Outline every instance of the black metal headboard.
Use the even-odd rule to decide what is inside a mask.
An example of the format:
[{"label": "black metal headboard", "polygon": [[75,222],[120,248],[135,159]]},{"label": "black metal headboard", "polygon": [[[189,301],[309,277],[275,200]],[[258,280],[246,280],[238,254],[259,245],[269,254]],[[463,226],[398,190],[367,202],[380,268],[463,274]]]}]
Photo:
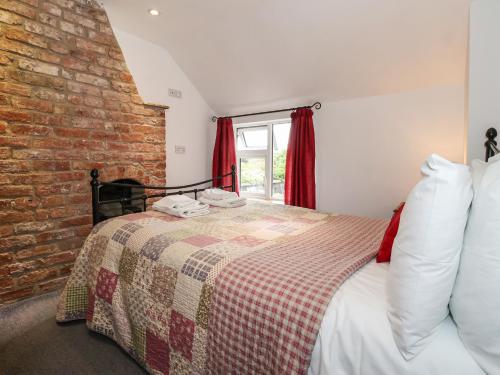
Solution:
[{"label": "black metal headboard", "polygon": [[[231,177],[231,185],[225,186],[219,186],[219,188],[226,189],[231,189],[232,193],[236,191],[236,166],[232,165],[229,173],[206,180],[182,186],[171,186],[173,187],[130,184],[123,183],[103,182],[99,181],[99,171],[96,169],[91,170],[90,175],[92,179],[90,183],[92,187],[92,216],[94,225],[107,218],[100,214],[100,207],[104,205],[114,204],[118,203],[121,204],[121,209],[122,215],[126,214],[125,209],[125,205],[134,201],[143,200],[143,210],[146,211],[146,203],[148,198],[155,198],[188,193],[194,193],[196,199],[199,192],[201,192],[213,186],[214,180],[220,180],[225,177]],[[165,192],[149,194],[144,193],[139,195],[123,196],[117,199],[105,200],[100,200],[100,189],[105,186],[110,187],[127,188],[147,190],[162,190]]]},{"label": "black metal headboard", "polygon": [[495,155],[500,152],[500,151],[497,147],[497,141],[494,140],[497,136],[497,130],[494,128],[489,128],[486,133],[487,141],[485,142],[486,152],[485,159],[487,162],[489,158]]}]

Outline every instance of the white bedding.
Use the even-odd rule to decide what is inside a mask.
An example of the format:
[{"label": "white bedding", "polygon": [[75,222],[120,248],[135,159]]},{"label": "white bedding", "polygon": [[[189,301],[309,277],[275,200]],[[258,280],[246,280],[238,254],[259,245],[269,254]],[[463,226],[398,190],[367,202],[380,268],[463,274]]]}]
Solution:
[{"label": "white bedding", "polygon": [[430,375],[485,375],[462,344],[453,321],[448,317],[433,341],[415,358],[408,362],[403,359],[394,342],[390,325],[387,317],[386,296],[386,278],[389,267],[387,263],[379,264],[372,261],[347,280],[335,294],[326,311],[313,352],[308,375],[389,375],[393,374]]}]

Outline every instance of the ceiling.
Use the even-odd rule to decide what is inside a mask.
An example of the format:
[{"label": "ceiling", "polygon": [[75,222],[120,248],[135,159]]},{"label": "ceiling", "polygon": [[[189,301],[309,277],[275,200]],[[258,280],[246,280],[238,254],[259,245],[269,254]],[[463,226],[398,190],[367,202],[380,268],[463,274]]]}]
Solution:
[{"label": "ceiling", "polygon": [[[207,102],[217,113],[224,114],[243,108],[267,108],[268,104],[300,98],[306,100],[337,100],[399,92],[440,85],[465,84],[468,14],[469,0],[193,0],[103,0],[113,26],[165,47],[198,89]],[[160,10],[160,16],[154,17],[147,12],[151,7]]]}]

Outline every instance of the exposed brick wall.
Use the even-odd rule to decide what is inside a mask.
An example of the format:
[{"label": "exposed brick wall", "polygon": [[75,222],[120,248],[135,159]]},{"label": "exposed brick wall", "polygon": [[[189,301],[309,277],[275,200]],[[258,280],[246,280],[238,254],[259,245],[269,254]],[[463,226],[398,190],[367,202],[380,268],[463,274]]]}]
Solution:
[{"label": "exposed brick wall", "polygon": [[0,305],[59,288],[64,284],[84,239],[91,229],[90,168],[100,168],[104,180],[126,177],[136,178],[144,183],[165,184],[165,127],[164,108],[144,104],[139,96],[104,11],[81,0],[0,0]]}]

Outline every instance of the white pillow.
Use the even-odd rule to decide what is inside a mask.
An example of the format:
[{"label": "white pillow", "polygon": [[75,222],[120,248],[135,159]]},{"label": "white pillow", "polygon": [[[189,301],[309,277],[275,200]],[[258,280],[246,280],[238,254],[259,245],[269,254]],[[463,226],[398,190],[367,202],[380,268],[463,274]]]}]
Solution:
[{"label": "white pillow", "polygon": [[491,158],[488,164],[478,160],[473,161],[472,165],[473,175],[474,197],[464,240],[464,246],[456,283],[451,300],[450,307],[452,315],[457,324],[461,338],[466,347],[482,368],[489,374],[500,374],[500,161],[500,155]]},{"label": "white pillow", "polygon": [[403,210],[397,235],[393,247],[387,285],[388,301],[388,315],[396,344],[404,358],[408,360],[414,357],[432,340],[432,336],[449,313],[448,306],[459,263],[464,231],[473,194],[470,171],[467,166],[453,163],[433,153],[421,167],[423,177],[410,193]]}]

